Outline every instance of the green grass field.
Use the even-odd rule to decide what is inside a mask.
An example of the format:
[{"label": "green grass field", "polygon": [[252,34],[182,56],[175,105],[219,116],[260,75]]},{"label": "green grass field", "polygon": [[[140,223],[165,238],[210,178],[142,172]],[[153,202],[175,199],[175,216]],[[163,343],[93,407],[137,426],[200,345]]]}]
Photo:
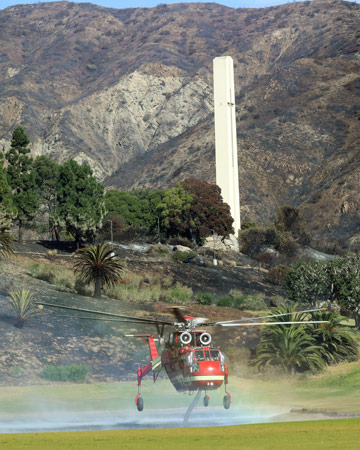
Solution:
[{"label": "green grass field", "polygon": [[237,449],[256,450],[319,450],[323,449],[330,450],[337,449],[358,450],[360,441],[360,419],[296,422],[258,425],[247,425],[227,427],[202,428],[112,431],[100,431],[65,433],[6,434],[0,436],[0,448],[12,450],[55,450],[59,449],[74,450],[141,450],[182,450],[189,449],[204,450],[221,448],[223,450]]},{"label": "green grass field", "polygon": [[[222,427],[171,429],[45,433],[0,434],[0,449],[18,450],[69,449],[85,450],[168,449],[231,449],[264,450],[268,449],[305,450],[334,449],[351,450],[360,448],[360,419],[322,420],[287,422],[283,420],[295,420],[289,412],[293,408],[305,408],[310,414],[312,410],[324,410],[350,414],[360,414],[360,362],[332,366],[325,372],[307,377],[267,377],[231,378],[230,390],[233,400],[230,416],[237,410],[265,412],[275,416],[275,423]],[[119,420],[119,413],[139,415],[152,414],[151,410],[167,413],[165,408],[179,408],[180,425],[183,413],[193,397],[177,394],[167,380],[159,380],[155,384],[149,379],[143,386],[143,396],[145,400],[145,409],[142,414],[135,411],[136,382],[89,384],[72,384],[62,383],[37,386],[2,386],[0,390],[0,424],[13,419],[20,421],[34,418],[41,422],[54,412],[79,415],[91,411],[97,417],[106,412],[112,420]],[[211,393],[210,409],[216,414],[223,414],[222,403],[223,390]],[[300,415],[295,418],[305,420],[310,416]],[[314,418],[322,418],[317,414],[309,415]]]}]

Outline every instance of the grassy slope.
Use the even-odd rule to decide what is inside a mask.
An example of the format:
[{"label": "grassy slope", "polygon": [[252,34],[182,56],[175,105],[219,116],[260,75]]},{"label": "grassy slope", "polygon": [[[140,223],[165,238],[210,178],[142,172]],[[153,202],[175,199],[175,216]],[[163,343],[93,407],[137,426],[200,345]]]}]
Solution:
[{"label": "grassy slope", "polygon": [[286,423],[207,428],[180,429],[112,431],[96,431],[86,432],[0,435],[0,447],[13,450],[32,449],[40,450],[51,449],[84,450],[111,449],[134,450],[142,449],[153,450],[169,449],[174,450],[195,449],[199,450],[220,448],[224,450],[231,449],[264,450],[269,449],[286,450],[290,448],[294,450],[345,449],[350,450],[359,448],[360,436],[360,419],[347,419],[347,420]]}]

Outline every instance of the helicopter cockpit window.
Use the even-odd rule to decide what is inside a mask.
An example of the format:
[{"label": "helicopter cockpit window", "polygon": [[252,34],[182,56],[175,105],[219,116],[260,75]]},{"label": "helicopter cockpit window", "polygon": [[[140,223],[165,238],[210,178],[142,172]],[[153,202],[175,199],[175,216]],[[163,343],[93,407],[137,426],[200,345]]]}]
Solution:
[{"label": "helicopter cockpit window", "polygon": [[205,359],[204,355],[204,351],[202,350],[196,350],[195,353],[195,357],[196,361],[204,361]]},{"label": "helicopter cockpit window", "polygon": [[217,350],[210,350],[211,355],[211,359],[214,361],[219,361],[220,359],[219,351]]}]

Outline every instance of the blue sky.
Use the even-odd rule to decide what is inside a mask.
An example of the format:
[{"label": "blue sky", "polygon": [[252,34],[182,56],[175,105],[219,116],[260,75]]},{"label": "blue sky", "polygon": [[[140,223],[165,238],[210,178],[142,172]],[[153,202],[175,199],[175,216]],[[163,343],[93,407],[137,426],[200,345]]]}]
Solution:
[{"label": "blue sky", "polygon": [[[181,0],[92,0],[75,0],[76,3],[82,3],[86,2],[95,4],[106,7],[119,8],[144,7],[154,7],[161,3],[171,4],[176,3],[181,3]],[[212,1],[214,2],[235,8],[244,7],[250,8],[267,7],[291,2],[294,0],[222,0]],[[6,8],[6,7],[18,4],[30,4],[41,3],[37,0],[0,0],[0,9]],[[208,3],[213,0],[199,0],[195,3]],[[356,1],[360,3],[360,0]]]}]

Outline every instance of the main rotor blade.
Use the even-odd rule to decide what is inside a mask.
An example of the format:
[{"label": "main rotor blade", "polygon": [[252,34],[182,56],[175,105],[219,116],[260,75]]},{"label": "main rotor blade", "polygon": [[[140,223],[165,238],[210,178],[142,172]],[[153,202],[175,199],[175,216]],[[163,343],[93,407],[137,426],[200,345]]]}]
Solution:
[{"label": "main rotor blade", "polygon": [[181,306],[176,306],[168,308],[171,309],[177,320],[181,323],[185,323],[186,322],[184,314],[182,312],[185,308]]},{"label": "main rotor blade", "polygon": [[261,326],[285,325],[298,324],[312,324],[325,323],[329,323],[329,321],[292,321],[294,322],[288,321],[290,322],[260,322],[256,323],[252,322],[246,323],[225,323],[211,324],[214,325],[225,327],[240,327]]},{"label": "main rotor blade", "polygon": [[151,319],[141,318],[134,316],[130,316],[114,313],[97,311],[88,309],[71,307],[62,305],[57,305],[51,304],[44,302],[35,302],[35,304],[56,308],[70,310],[74,311],[78,311],[101,315],[129,319],[138,321],[144,323],[150,323],[152,324],[157,323],[164,324],[173,325],[173,322],[164,321],[164,320]]},{"label": "main rotor blade", "polygon": [[[94,320],[106,322],[113,322],[124,323],[135,324],[133,323],[140,324],[144,324],[144,322],[140,320],[136,320],[124,319],[125,320],[114,318],[92,317],[87,316],[73,315],[75,316],[63,315],[58,315],[55,317],[63,317],[75,319],[88,320]],[[153,322],[149,319],[149,321],[145,323],[149,324],[158,325],[160,325],[168,324],[167,322],[165,323],[158,321],[153,321]]]},{"label": "main rotor blade", "polygon": [[[250,321],[255,320],[259,320],[276,317],[299,314],[304,313],[309,313],[319,311],[324,311],[328,309],[326,308],[316,308],[318,309],[313,309],[300,311],[296,311],[287,313],[276,314],[272,315],[253,317],[247,317],[243,319],[239,319],[242,320],[246,320]],[[217,325],[229,323],[239,323],[239,320],[233,320],[217,322],[209,324],[207,325]]]}]

